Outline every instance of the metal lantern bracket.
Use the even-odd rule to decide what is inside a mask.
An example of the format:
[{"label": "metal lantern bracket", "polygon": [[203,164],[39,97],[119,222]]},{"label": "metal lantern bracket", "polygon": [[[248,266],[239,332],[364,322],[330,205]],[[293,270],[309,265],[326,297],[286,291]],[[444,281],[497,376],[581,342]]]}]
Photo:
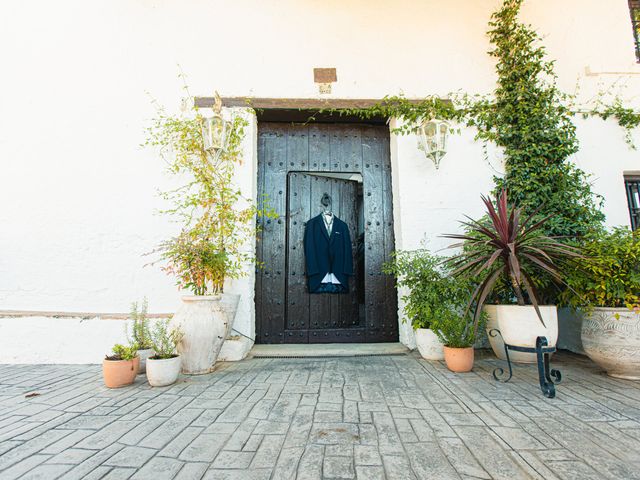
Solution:
[{"label": "metal lantern bracket", "polygon": [[[556,346],[549,346],[547,338],[543,336],[538,336],[536,340],[536,344],[535,348],[510,345],[504,342],[504,347],[509,373],[507,378],[503,380],[501,378],[505,373],[503,368],[499,367],[493,370],[493,376],[496,381],[507,382],[512,378],[513,374],[509,351],[532,353],[536,353],[540,387],[544,395],[548,398],[554,398],[556,393],[555,389],[555,385],[560,383],[562,378],[560,370],[550,368],[550,354],[556,352]],[[492,329],[488,332],[491,337],[502,336],[498,329]]]}]

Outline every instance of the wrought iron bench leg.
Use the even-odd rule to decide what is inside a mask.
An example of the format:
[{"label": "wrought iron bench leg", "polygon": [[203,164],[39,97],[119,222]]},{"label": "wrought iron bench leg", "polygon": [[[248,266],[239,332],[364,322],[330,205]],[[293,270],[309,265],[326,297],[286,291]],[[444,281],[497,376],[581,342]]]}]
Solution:
[{"label": "wrought iron bench leg", "polygon": [[[508,382],[512,378],[513,374],[512,365],[510,360],[509,351],[507,344],[505,342],[504,346],[505,354],[509,371],[509,374],[507,378],[503,380],[501,378],[505,373],[503,368],[497,367],[493,372],[493,376],[496,381],[500,381],[504,383]],[[492,337],[499,335],[501,335],[500,331],[496,329],[492,329],[489,333]]]},{"label": "wrought iron bench leg", "polygon": [[543,348],[548,346],[548,342],[546,337],[537,337],[536,342],[536,352],[540,386],[543,393],[547,398],[555,398],[555,387],[554,383],[551,379],[551,375],[559,382],[561,379],[561,375],[559,371],[554,369],[550,370],[549,359],[550,353],[547,352],[543,352]]}]

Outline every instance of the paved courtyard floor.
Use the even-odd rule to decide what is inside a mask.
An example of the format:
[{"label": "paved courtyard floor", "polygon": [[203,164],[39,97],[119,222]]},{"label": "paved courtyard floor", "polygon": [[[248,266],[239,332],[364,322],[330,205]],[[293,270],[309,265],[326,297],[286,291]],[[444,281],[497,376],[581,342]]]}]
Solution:
[{"label": "paved courtyard floor", "polygon": [[83,479],[285,479],[438,479],[461,478],[486,479],[640,479],[640,383],[609,378],[585,357],[561,353],[553,361],[565,376],[554,400],[544,399],[538,387],[535,366],[517,366],[511,383],[501,385],[493,380],[491,370],[502,363],[488,354],[479,359],[472,374],[452,374],[439,362],[424,362],[413,353],[406,355],[316,359],[253,359],[225,365],[211,375],[181,378],[177,384],[164,388],[150,388],[141,375],[132,387],[111,391],[102,386],[100,366],[0,365],[0,478]]}]

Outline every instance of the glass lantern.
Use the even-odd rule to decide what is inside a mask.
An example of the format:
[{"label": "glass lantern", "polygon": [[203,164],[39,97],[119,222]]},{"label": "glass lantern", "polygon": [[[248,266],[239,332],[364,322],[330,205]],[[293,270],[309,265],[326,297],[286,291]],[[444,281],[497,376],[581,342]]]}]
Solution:
[{"label": "glass lantern", "polygon": [[202,123],[202,128],[203,146],[206,151],[215,157],[219,156],[222,152],[226,150],[226,146],[228,123],[222,116],[221,112],[222,106],[222,101],[217,92],[214,101],[212,116],[203,118]]},{"label": "glass lantern", "polygon": [[431,119],[422,123],[418,129],[419,141],[418,145],[420,149],[424,151],[425,155],[434,162],[436,169],[439,168],[440,161],[446,153],[448,136],[450,129],[449,123],[443,120]]}]

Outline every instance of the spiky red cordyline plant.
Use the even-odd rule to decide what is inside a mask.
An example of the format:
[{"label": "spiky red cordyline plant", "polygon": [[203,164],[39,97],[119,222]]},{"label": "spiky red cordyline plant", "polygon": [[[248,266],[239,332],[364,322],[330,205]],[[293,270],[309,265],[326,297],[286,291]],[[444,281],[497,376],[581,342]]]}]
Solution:
[{"label": "spiky red cordyline plant", "polygon": [[450,246],[450,248],[467,247],[463,252],[452,257],[450,261],[454,269],[453,275],[468,274],[474,276],[483,276],[483,280],[474,291],[469,306],[476,304],[475,321],[476,330],[483,304],[502,273],[507,278],[514,290],[519,305],[526,305],[523,290],[525,290],[542,324],[544,325],[532,279],[534,266],[552,276],[557,281],[564,284],[556,262],[569,257],[580,257],[579,251],[542,234],[541,227],[549,220],[549,216],[531,224],[539,209],[534,212],[521,222],[521,209],[508,205],[506,190],[502,190],[496,201],[497,210],[489,197],[481,196],[487,210],[489,222],[483,223],[467,217],[468,221],[461,222],[467,229],[466,234],[448,234],[443,237],[463,241]]}]

